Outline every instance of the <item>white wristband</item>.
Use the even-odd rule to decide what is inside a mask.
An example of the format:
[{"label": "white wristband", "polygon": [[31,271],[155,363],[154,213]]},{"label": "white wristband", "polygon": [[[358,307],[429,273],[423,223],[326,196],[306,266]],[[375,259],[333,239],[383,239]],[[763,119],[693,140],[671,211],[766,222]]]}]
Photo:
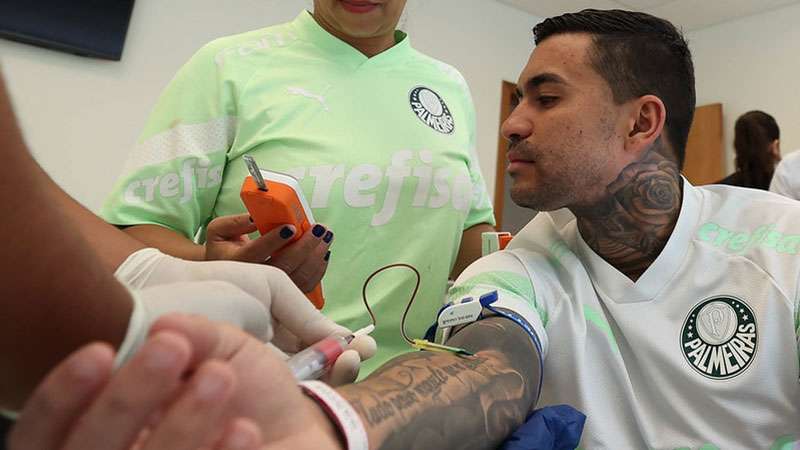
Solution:
[{"label": "white wristband", "polygon": [[335,423],[344,437],[346,442],[347,450],[369,450],[367,433],[361,420],[354,408],[340,395],[332,388],[323,382],[313,380],[300,382],[300,386],[307,395],[319,403],[328,415]]}]

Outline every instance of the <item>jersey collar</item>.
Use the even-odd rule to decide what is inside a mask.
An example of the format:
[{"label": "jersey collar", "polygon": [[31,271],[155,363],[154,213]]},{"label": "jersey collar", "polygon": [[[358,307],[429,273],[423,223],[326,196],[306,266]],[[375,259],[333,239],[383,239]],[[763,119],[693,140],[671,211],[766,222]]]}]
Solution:
[{"label": "jersey collar", "polygon": [[399,30],[395,31],[395,45],[379,54],[369,58],[350,45],[329,33],[319,25],[310,12],[304,10],[297,16],[292,25],[299,39],[309,42],[323,50],[328,57],[337,61],[354,64],[358,66],[366,64],[375,64],[385,61],[394,61],[407,55],[413,51],[410,44],[410,39],[407,34]]},{"label": "jersey collar", "polygon": [[658,296],[666,285],[672,280],[681,267],[700,217],[701,194],[683,177],[683,199],[677,223],[665,247],[653,263],[635,283],[594,252],[577,232],[577,254],[584,264],[596,288],[617,303],[629,303],[649,301]]}]

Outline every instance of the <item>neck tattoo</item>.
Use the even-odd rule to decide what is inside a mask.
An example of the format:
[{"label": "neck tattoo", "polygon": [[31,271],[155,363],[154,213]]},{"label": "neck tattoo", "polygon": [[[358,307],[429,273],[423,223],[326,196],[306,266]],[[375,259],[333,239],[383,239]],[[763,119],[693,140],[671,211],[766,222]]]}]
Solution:
[{"label": "neck tattoo", "polygon": [[624,168],[617,180],[607,187],[607,196],[597,204],[590,207],[573,209],[581,235],[587,244],[601,257],[631,279],[635,281],[643,274],[664,248],[678,219],[682,198],[682,182],[678,167],[674,160],[663,155],[656,148],[647,151],[641,159]]}]

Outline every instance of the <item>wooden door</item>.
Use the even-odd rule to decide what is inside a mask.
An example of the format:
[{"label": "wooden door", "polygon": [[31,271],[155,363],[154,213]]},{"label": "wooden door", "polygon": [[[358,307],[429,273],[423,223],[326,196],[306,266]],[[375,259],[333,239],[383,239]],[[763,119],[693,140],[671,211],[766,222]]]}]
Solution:
[{"label": "wooden door", "polygon": [[[498,146],[496,168],[494,203],[494,211],[497,231],[507,231],[515,234],[535,216],[536,211],[518,206],[511,200],[508,188],[511,184],[511,179],[506,170],[507,165],[506,152],[508,143],[502,135],[498,132]],[[510,116],[517,84],[503,80],[501,90],[500,125]]]},{"label": "wooden door", "polygon": [[710,184],[722,179],[725,173],[724,162],[722,107],[721,103],[716,103],[696,107],[693,123],[690,131],[686,149],[686,157],[683,170],[684,176],[694,185]]}]

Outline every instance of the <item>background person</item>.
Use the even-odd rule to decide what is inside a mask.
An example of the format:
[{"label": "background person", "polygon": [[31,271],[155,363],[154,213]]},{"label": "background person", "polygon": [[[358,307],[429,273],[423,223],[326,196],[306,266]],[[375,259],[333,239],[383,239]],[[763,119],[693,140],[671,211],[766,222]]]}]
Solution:
[{"label": "background person", "polygon": [[776,121],[772,116],[762,111],[750,111],[739,117],[736,122],[734,143],[736,172],[716,183],[757,189],[768,190],[776,164],[781,161],[780,146],[780,131]]},{"label": "background person", "polygon": [[[314,309],[284,272],[271,267],[229,261],[191,262],[167,256],[153,249],[145,249],[142,244],[101,220],[72,199],[52,181],[30,155],[16,122],[4,81],[0,76],[0,152],[5,162],[0,169],[0,202],[7,211],[14,211],[0,225],[0,230],[10,237],[2,262],[2,297],[4,301],[0,338],[0,409],[17,410],[48,371],[71,352],[88,342],[102,340],[119,349],[121,360],[133,353],[142,341],[149,326],[158,316],[171,311],[191,312],[239,326],[264,341],[272,341],[283,350],[294,351],[331,334],[350,332],[328,319]],[[356,378],[360,356],[349,350],[337,362],[330,380],[336,384]],[[367,357],[374,351],[374,341],[359,338],[353,347]],[[273,341],[273,327],[280,332]]]},{"label": "background person", "polygon": [[[480,233],[490,230],[494,220],[475,153],[475,112],[466,82],[455,69],[414,50],[406,33],[395,30],[407,1],[314,0],[314,14],[303,11],[291,22],[213,41],[198,51],[175,77],[160,98],[127,165],[127,169],[100,214],[138,240],[177,257],[196,260],[220,258],[270,263],[286,271],[305,292],[315,286],[322,273],[312,268],[329,263],[324,285],[327,300],[323,313],[338,323],[357,330],[370,322],[362,301],[362,285],[373,272],[389,264],[408,263],[420,271],[422,283],[406,324],[409,335],[421,338],[445,295],[448,275],[456,275],[481,253]],[[322,244],[304,260],[300,265],[287,263],[283,258],[300,243],[289,245],[276,257],[266,244],[256,252],[252,247],[271,240],[282,240],[278,234],[240,242],[240,235],[256,230],[246,217],[239,192],[247,171],[241,156],[250,154],[262,168],[288,173],[298,178],[319,226],[309,238]],[[379,320],[373,335],[379,344],[377,355],[364,368],[368,371],[393,356],[411,349],[400,335],[400,321],[414,286],[414,274],[401,268],[382,273],[368,288],[368,300]],[[223,234],[208,224],[215,217],[229,224]],[[335,241],[336,251],[322,251]]]}]

